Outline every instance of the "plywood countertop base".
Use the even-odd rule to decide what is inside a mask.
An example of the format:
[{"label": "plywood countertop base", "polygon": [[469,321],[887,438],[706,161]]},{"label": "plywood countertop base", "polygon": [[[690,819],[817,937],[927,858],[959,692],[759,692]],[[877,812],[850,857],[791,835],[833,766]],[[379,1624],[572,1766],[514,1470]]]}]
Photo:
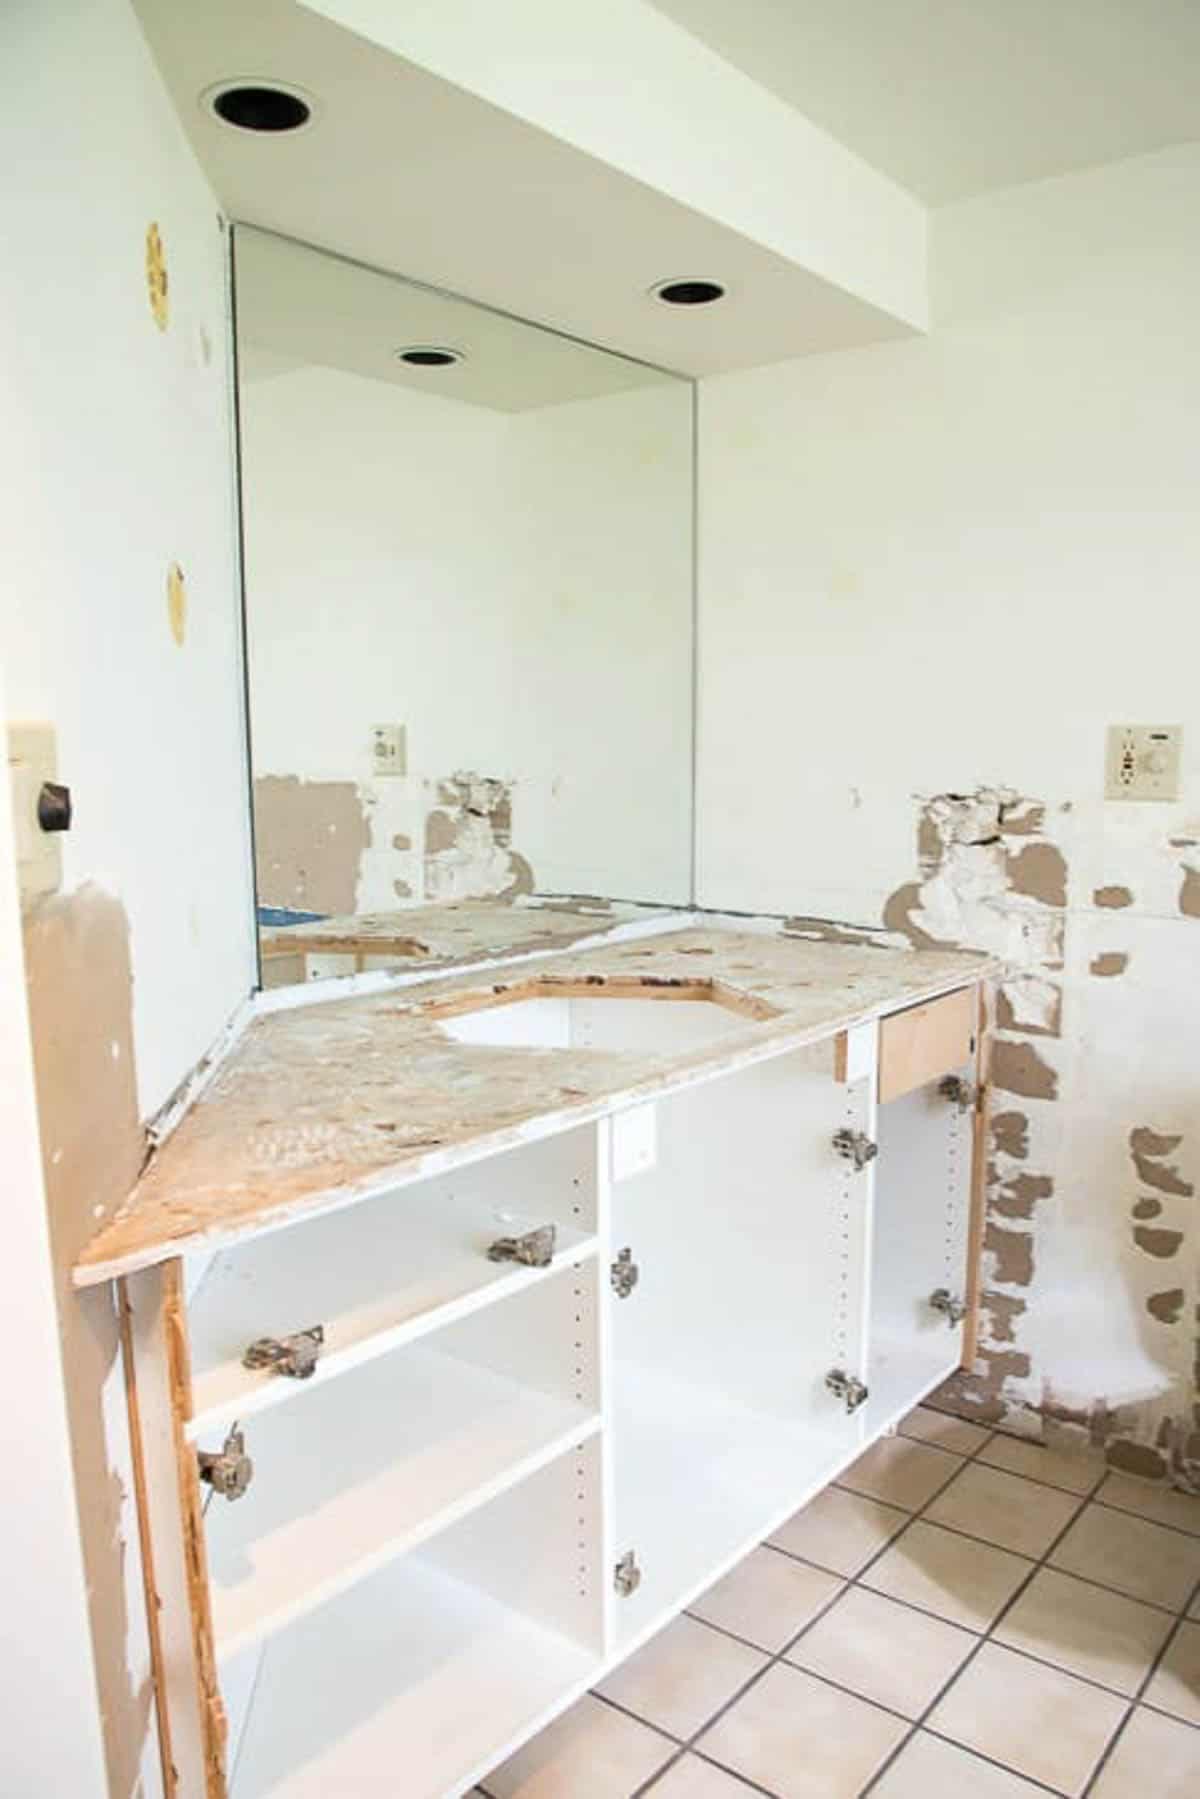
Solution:
[{"label": "plywood countertop base", "polygon": [[[960,952],[859,947],[707,926],[530,958],[510,967],[457,974],[390,991],[298,1006],[257,1018],[235,1045],[222,1069],[161,1149],[122,1208],[81,1253],[73,1273],[77,1285],[89,1286],[192,1250],[219,1245],[397,1188],[533,1138],[547,1135],[831,1036],[848,1027],[984,979],[996,970],[989,959]],[[708,1001],[737,1016],[737,1027],[716,1041],[671,1052],[495,1046],[456,1042],[440,1020],[524,998],[584,995]]]}]

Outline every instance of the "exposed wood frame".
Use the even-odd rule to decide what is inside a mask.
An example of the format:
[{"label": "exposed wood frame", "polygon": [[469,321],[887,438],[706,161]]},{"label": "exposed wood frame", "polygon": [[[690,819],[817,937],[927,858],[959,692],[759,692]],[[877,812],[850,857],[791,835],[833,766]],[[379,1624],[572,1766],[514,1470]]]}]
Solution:
[{"label": "exposed wood frame", "polygon": [[967,1307],[962,1339],[962,1368],[969,1372],[974,1365],[978,1344],[982,1287],[981,1265],[986,1219],[987,1179],[991,1097],[990,1071],[994,990],[994,982],[982,980],[977,987],[977,1013],[975,1057],[975,1094],[969,1211],[968,1217],[965,1302]]},{"label": "exposed wood frame", "polygon": [[887,1103],[961,1066],[971,1055],[971,1039],[977,1035],[977,1012],[972,988],[965,986],[942,996],[886,1015],[880,1020],[878,1095],[880,1103]]},{"label": "exposed wood frame", "polygon": [[226,1721],[218,1682],[212,1628],[206,1548],[196,1456],[184,1433],[192,1409],[190,1361],[181,1260],[177,1258],[122,1278],[118,1286],[126,1385],[164,1787],[165,1799],[226,1799],[225,1762]]}]

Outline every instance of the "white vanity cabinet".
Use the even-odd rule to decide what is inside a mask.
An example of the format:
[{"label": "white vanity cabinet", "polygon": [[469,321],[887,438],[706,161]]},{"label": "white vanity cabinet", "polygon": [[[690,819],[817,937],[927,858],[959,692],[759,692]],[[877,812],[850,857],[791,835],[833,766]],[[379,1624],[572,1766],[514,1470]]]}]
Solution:
[{"label": "white vanity cabinet", "polygon": [[[913,1005],[788,1034],[733,998],[645,972],[635,999],[626,974],[547,977],[441,1008],[433,1057],[454,1053],[468,1071],[553,1070],[567,1106],[455,1149],[453,1161],[363,1195],[330,1187],[309,1211],[279,1203],[219,1234],[179,1229],[127,1256],[120,1282],[166,1793],[192,1799],[365,1799],[388,1791],[426,1799],[462,1794],[789,1516],[960,1363],[978,1245],[979,975],[963,958],[960,987]],[[194,1195],[200,1126],[158,1183],[177,1213]],[[616,1088],[609,1102],[581,1092],[590,1068]],[[307,1118],[300,1131],[308,1170],[324,1141]],[[76,1279],[112,1272],[115,1238]],[[323,1038],[312,1054],[333,1068],[337,1057]],[[668,1072],[648,1083],[647,1056]]]}]

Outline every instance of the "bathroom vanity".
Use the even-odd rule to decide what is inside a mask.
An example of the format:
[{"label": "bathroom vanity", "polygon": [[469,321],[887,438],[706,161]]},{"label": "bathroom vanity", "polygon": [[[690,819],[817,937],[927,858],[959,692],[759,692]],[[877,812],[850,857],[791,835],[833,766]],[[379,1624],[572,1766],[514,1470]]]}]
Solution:
[{"label": "bathroom vanity", "polygon": [[183,1799],[349,1799],[385,1791],[430,1799],[462,1794],[741,1558],[973,1353],[990,962],[965,954],[816,941],[685,916],[624,926],[608,940],[394,978],[346,996],[342,981],[268,997],[75,1270],[76,1284],[118,1283],[165,1789]]}]

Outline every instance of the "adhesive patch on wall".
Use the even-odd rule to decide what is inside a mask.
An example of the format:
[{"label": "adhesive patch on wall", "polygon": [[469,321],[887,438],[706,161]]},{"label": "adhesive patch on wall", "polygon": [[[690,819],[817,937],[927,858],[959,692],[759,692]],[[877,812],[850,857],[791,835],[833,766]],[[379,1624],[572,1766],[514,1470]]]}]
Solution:
[{"label": "adhesive patch on wall", "polygon": [[151,222],[146,231],[146,275],[151,312],[160,330],[166,331],[168,321],[168,279],[164,246],[157,222]]},{"label": "adhesive patch on wall", "polygon": [[183,571],[177,563],[171,563],[167,577],[167,603],[168,617],[171,634],[176,644],[181,647],[185,641],[187,622],[187,591]]}]

